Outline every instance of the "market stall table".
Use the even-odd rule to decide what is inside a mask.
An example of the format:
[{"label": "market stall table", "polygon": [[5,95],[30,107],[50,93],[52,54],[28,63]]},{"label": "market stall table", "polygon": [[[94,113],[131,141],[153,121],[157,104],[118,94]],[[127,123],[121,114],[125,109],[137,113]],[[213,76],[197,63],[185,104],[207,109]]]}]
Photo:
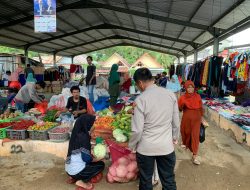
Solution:
[{"label": "market stall table", "polygon": [[217,112],[208,107],[209,106],[204,105],[205,110],[208,109],[206,110],[204,115],[207,119],[208,121],[212,122],[216,126],[221,128],[227,131],[230,130],[232,131],[235,137],[235,140],[239,143],[244,143],[248,146],[250,146],[250,132],[245,130],[240,126],[236,123],[224,117]]}]

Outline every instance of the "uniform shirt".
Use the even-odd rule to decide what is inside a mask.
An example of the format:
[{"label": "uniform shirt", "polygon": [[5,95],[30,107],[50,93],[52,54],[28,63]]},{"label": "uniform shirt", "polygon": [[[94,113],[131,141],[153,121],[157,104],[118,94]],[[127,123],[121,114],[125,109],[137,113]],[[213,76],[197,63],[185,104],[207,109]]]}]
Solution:
[{"label": "uniform shirt", "polygon": [[174,150],[173,140],[178,140],[179,136],[180,125],[179,116],[179,112],[178,105],[176,97],[174,93],[164,88],[158,87],[156,85],[152,85],[145,90],[141,95],[136,98],[135,102],[134,115],[132,119],[132,132],[129,144],[129,147],[134,150],[143,155],[150,156],[154,156],[167,155],[173,152]]},{"label": "uniform shirt", "polygon": [[92,77],[96,71],[96,69],[95,65],[89,65],[87,68],[86,84],[87,85],[96,85],[96,76],[94,76],[92,81],[90,84],[90,81]]},{"label": "uniform shirt", "polygon": [[35,88],[35,84],[33,83],[28,83],[22,87],[17,94],[15,98],[15,100],[26,104],[30,102],[30,100],[32,100],[36,103],[41,103],[42,99],[38,96]]}]

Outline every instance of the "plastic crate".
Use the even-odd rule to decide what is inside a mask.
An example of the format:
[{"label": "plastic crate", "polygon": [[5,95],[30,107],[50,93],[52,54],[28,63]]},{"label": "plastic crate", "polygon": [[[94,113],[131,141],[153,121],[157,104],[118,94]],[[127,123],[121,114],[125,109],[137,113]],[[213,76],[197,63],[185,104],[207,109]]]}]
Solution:
[{"label": "plastic crate", "polygon": [[16,140],[24,140],[28,138],[28,134],[27,130],[16,130],[12,129],[12,127],[11,127],[7,129],[6,130],[7,136],[9,139]]},{"label": "plastic crate", "polygon": [[49,138],[48,134],[48,130],[42,131],[28,130],[29,135],[30,139],[35,140],[48,140]]},{"label": "plastic crate", "polygon": [[54,126],[46,130],[28,130],[29,136],[30,139],[35,140],[49,140],[49,136],[48,131],[56,127],[57,126]]},{"label": "plastic crate", "polygon": [[57,133],[53,132],[54,129],[59,128],[64,128],[59,126],[55,128],[48,131],[49,137],[50,140],[56,142],[60,142],[67,141],[69,138],[69,132],[61,133]]},{"label": "plastic crate", "polygon": [[7,137],[6,129],[10,128],[8,127],[4,128],[1,128],[0,131],[0,139],[3,139]]}]

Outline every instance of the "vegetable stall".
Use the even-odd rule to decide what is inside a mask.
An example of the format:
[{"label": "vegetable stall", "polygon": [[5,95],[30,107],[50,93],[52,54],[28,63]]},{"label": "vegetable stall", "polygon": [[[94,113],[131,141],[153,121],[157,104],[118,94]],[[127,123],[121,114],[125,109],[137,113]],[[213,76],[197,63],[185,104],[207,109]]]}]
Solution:
[{"label": "vegetable stall", "polygon": [[[110,183],[118,182],[123,183],[135,180],[137,179],[138,170],[135,155],[128,147],[128,143],[131,131],[131,121],[132,115],[127,112],[133,107],[125,105],[121,111],[117,112],[108,108],[96,113],[96,120],[91,130],[92,154],[97,159],[106,159],[108,164],[108,172],[105,179]],[[27,113],[24,114],[19,112],[11,113],[0,115],[0,139],[7,138],[13,140],[28,140],[50,141],[58,143],[68,141],[72,130],[74,126],[74,117],[69,113],[61,115],[59,118],[56,118],[56,114],[61,108],[53,107],[40,110],[39,107],[30,109]]]}]

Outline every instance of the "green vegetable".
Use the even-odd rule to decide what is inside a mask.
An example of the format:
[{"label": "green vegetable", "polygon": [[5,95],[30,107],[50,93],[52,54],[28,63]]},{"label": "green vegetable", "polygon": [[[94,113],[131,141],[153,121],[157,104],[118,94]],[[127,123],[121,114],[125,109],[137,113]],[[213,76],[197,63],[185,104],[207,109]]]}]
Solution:
[{"label": "green vegetable", "polygon": [[106,153],[106,146],[102,144],[98,144],[94,147],[93,151],[95,158],[99,159],[103,159],[105,157]]},{"label": "green vegetable", "polygon": [[115,129],[113,132],[113,137],[115,137],[120,134],[123,134],[123,131],[120,129]]},{"label": "green vegetable", "polygon": [[55,122],[56,119],[55,116],[57,112],[57,110],[51,110],[49,111],[48,111],[43,119],[46,123],[46,121],[51,122]]},{"label": "green vegetable", "polygon": [[115,138],[117,142],[126,142],[128,140],[126,136],[122,134],[117,134]]},{"label": "green vegetable", "polygon": [[113,114],[109,109],[105,109],[103,110],[98,112],[98,115],[101,116],[112,116]]},{"label": "green vegetable", "polygon": [[123,109],[126,111],[126,112],[134,107],[130,106],[128,106]]}]

